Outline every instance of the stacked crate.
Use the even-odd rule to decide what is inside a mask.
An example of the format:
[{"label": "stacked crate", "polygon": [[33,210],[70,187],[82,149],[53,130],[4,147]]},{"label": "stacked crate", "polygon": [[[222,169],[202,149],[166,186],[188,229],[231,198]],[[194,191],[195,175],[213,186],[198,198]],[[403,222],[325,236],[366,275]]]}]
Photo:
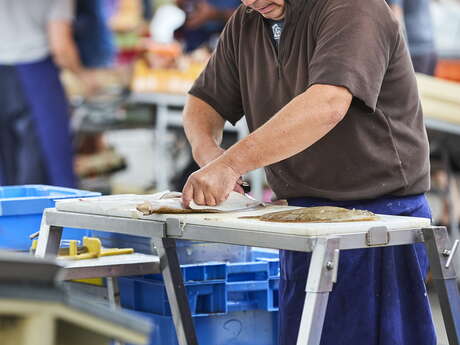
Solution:
[{"label": "stacked crate", "polygon": [[[190,264],[181,266],[182,275],[189,299],[190,309],[192,313],[200,345],[222,345],[226,344],[239,345],[277,345],[278,329],[278,314],[279,260],[276,253],[268,255],[263,252],[254,252],[254,261],[235,263],[218,263]],[[119,282],[121,297],[121,303],[124,308],[130,309],[152,321],[154,325],[150,345],[177,345],[176,335],[164,284],[161,274],[141,276],[120,278]]]}]

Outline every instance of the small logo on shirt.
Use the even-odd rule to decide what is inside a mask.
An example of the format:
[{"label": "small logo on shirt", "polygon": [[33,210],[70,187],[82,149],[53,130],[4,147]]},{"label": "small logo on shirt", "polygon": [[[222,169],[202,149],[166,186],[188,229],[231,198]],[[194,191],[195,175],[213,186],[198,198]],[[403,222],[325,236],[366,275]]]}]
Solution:
[{"label": "small logo on shirt", "polygon": [[277,23],[272,25],[273,36],[275,40],[279,40],[281,35],[282,29],[282,27],[278,24]]}]

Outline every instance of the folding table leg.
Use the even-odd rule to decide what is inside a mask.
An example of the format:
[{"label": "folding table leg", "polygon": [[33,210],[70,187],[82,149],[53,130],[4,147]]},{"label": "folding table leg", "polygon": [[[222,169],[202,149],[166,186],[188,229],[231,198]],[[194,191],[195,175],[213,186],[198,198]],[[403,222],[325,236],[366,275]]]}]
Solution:
[{"label": "folding table leg", "polygon": [[453,259],[455,252],[452,248],[447,231],[446,227],[432,227],[423,229],[422,228],[426,248],[428,253],[434,286],[438,295],[446,331],[450,345],[460,345],[460,298],[454,266]]},{"label": "folding table leg", "polygon": [[154,240],[160,260],[160,266],[166,289],[178,340],[179,345],[198,345],[188,299],[184,284],[176,251],[176,244],[175,239],[165,238],[159,238]]},{"label": "folding table leg", "polygon": [[39,235],[37,248],[36,251],[35,256],[39,257],[52,256],[54,257],[57,256],[59,250],[60,244],[63,228],[58,226],[51,226],[47,224],[46,219],[46,211],[45,211],[42,218]]},{"label": "folding table leg", "polygon": [[109,303],[111,308],[115,309],[120,306],[120,294],[117,277],[107,277],[106,279],[107,287],[107,291]]},{"label": "folding table leg", "polygon": [[[107,288],[107,292],[110,308],[115,309],[120,306],[120,294],[117,277],[108,277],[106,278]],[[125,344],[119,341],[114,339],[112,343],[114,345],[125,345]]]},{"label": "folding table leg", "polygon": [[339,238],[319,238],[315,246],[312,255],[306,287],[306,296],[301,321],[297,342],[297,345],[319,345],[326,311],[329,294],[332,289],[332,284],[336,281],[339,255]]}]

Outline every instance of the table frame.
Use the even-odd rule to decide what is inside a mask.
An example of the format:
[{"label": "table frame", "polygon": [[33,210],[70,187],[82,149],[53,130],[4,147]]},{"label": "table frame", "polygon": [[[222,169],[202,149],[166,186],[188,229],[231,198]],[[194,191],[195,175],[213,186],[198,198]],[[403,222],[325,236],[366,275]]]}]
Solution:
[{"label": "table frame", "polygon": [[421,229],[387,231],[386,227],[371,228],[367,233],[360,233],[310,237],[266,232],[261,232],[221,227],[180,223],[180,218],[173,215],[165,221],[134,219],[110,216],[103,216],[46,209],[43,218],[36,255],[41,257],[56,256],[63,227],[81,228],[151,237],[157,248],[160,259],[160,268],[163,275],[178,339],[179,345],[198,345],[197,339],[177,256],[175,243],[176,239],[193,240],[312,252],[312,256],[306,288],[306,297],[298,336],[297,345],[319,345],[329,295],[337,278],[337,272],[340,249],[366,248],[408,244],[424,242],[428,252],[435,286],[439,299],[450,345],[460,345],[460,298],[456,280],[455,266],[451,264],[454,253],[445,227],[436,227],[432,226]]}]

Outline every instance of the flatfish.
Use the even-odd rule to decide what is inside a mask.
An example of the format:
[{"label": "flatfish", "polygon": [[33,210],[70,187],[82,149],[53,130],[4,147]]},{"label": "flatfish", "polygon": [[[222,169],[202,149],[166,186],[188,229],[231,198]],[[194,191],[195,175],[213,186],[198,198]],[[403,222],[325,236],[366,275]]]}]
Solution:
[{"label": "flatfish", "polygon": [[342,222],[365,221],[377,220],[378,216],[371,212],[366,210],[362,210],[354,209],[350,210],[345,208],[330,206],[319,206],[317,207],[304,207],[292,210],[268,213],[255,217],[239,217],[242,218],[248,218],[257,219],[262,221],[275,222],[289,222],[293,223],[312,222]]}]

